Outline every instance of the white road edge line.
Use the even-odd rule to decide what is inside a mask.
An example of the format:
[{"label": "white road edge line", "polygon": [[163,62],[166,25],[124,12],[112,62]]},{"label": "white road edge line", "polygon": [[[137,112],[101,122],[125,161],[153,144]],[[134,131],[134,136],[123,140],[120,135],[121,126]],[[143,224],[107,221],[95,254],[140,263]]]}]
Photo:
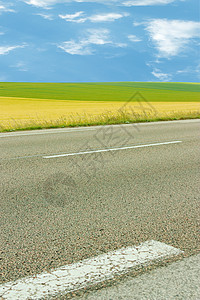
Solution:
[{"label": "white road edge line", "polygon": [[157,241],[151,240],[143,243],[138,246],[124,248],[88,259],[85,259],[77,263],[61,267],[50,272],[46,272],[33,277],[28,277],[0,285],[0,297],[7,300],[13,300],[42,299],[45,297],[52,297],[63,293],[67,294],[67,293],[87,287],[112,278],[116,275],[128,273],[131,268],[137,267],[143,265],[152,264],[153,262],[181,254],[184,251]]},{"label": "white road edge line", "polygon": [[92,126],[92,128],[85,127],[81,127],[81,129],[77,128],[78,127],[64,128],[46,129],[38,130],[34,130],[27,132],[28,131],[19,132],[21,131],[11,132],[4,132],[0,133],[0,138],[11,137],[25,136],[32,135],[38,135],[56,133],[61,133],[79,131],[97,130],[100,128],[111,127],[115,128],[123,126],[124,127],[139,126],[160,125],[179,124],[196,123],[200,122],[200,119],[191,119],[187,120],[180,120],[164,121],[148,122],[124,124],[101,125]]},{"label": "white road edge line", "polygon": [[163,145],[173,144],[182,143],[182,141],[172,141],[170,142],[155,143],[151,144],[139,145],[125,147],[115,148],[104,149],[98,150],[94,150],[82,152],[72,153],[64,154],[60,154],[47,156],[43,156],[43,158],[47,159],[63,157],[73,156],[87,154],[103,152],[114,151],[124,150],[129,149],[141,148],[145,147],[149,147]]},{"label": "white road edge line", "polygon": [[76,129],[72,128],[71,130],[69,129],[61,129],[47,130],[43,131],[41,130],[40,132],[36,132],[33,130],[32,132],[24,133],[17,132],[15,133],[7,132],[9,133],[2,133],[0,134],[0,138],[16,137],[23,136],[40,135],[48,134],[65,133],[71,133],[87,131],[93,131],[96,129],[92,128]]}]

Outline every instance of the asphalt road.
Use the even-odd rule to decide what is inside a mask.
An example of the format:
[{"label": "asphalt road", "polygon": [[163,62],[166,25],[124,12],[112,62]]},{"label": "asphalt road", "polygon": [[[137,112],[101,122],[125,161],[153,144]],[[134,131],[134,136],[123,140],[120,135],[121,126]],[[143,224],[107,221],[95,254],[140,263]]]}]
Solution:
[{"label": "asphalt road", "polygon": [[[0,238],[0,283],[6,282],[41,272],[120,248],[139,244],[148,240],[156,240],[183,250],[186,257],[199,253],[199,229],[200,201],[199,197],[200,177],[200,120],[184,121],[162,122],[147,124],[51,130],[29,132],[7,133],[0,134],[0,205],[1,209],[0,222],[1,227]],[[118,147],[117,151],[96,152],[76,155],[82,151],[87,152],[97,150],[112,149]],[[177,141],[180,143],[158,145],[146,147],[146,145]],[[71,156],[48,157],[52,156],[71,153],[75,154]],[[139,148],[119,149],[139,145],[145,145]]]},{"label": "asphalt road", "polygon": [[[199,281],[200,275],[200,254],[199,254],[173,263],[163,267],[152,270],[134,278],[124,279],[114,285],[95,291],[89,291],[80,297],[83,300],[151,300],[190,300],[200,300],[200,285]],[[81,299],[78,296],[76,300]]]}]

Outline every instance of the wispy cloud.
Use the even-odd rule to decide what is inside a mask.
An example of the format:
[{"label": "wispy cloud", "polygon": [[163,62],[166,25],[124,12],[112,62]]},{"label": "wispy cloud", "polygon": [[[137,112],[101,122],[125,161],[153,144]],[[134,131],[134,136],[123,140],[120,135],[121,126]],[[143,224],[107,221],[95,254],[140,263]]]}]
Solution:
[{"label": "wispy cloud", "polygon": [[11,9],[9,5],[6,5],[0,2],[0,14],[4,12],[15,12],[15,10]]},{"label": "wispy cloud", "polygon": [[106,44],[111,43],[109,39],[109,30],[105,29],[92,29],[88,30],[88,36],[85,38],[81,39],[77,42],[73,40],[65,42],[58,46],[60,48],[66,52],[67,53],[74,55],[89,55],[93,54],[94,50],[91,46],[92,45],[102,45]]},{"label": "wispy cloud", "polygon": [[84,13],[83,11],[80,11],[73,14],[71,14],[61,15],[61,14],[58,16],[68,22],[73,22],[80,23],[85,22],[87,18],[83,18],[81,17],[82,15],[83,17]]},{"label": "wispy cloud", "polygon": [[156,19],[150,21],[146,27],[146,29],[149,33],[150,37],[158,51],[158,56],[161,57],[169,58],[177,55],[181,52],[185,50],[187,46],[191,39],[199,37],[200,29],[200,22],[178,20]]},{"label": "wispy cloud", "polygon": [[36,6],[37,7],[48,8],[53,5],[62,1],[52,0],[24,0],[24,2],[30,5]]},{"label": "wispy cloud", "polygon": [[87,37],[83,38],[78,41],[72,40],[64,42],[57,46],[66,52],[72,55],[92,55],[95,51],[94,47],[91,46],[97,46],[108,45],[116,47],[124,47],[127,45],[120,43],[116,43],[110,40],[110,33],[108,29],[89,29],[87,32]]},{"label": "wispy cloud", "polygon": [[159,69],[155,69],[152,71],[152,75],[153,75],[158,79],[161,81],[170,81],[171,79],[171,75],[166,73],[164,73],[160,70]]},{"label": "wispy cloud", "polygon": [[92,16],[88,18],[91,22],[111,22],[122,18],[126,16],[128,16],[128,14],[126,13],[106,13],[104,14],[97,14]]},{"label": "wispy cloud", "polygon": [[193,74],[198,73],[196,74],[200,75],[200,63],[198,62],[196,62],[195,66],[191,66],[191,65],[181,70],[179,70],[175,73],[180,74],[189,74],[189,73]]},{"label": "wispy cloud", "polygon": [[87,46],[89,45],[83,41],[75,42],[77,41],[72,40],[70,41],[64,42],[60,45],[57,46],[67,53],[73,55],[91,55],[93,52],[91,48]]},{"label": "wispy cloud", "polygon": [[88,31],[89,35],[87,40],[86,40],[88,44],[102,45],[107,44],[112,42],[109,39],[109,35],[110,31],[107,29],[89,29]]},{"label": "wispy cloud", "polygon": [[9,53],[9,52],[18,48],[23,48],[26,46],[24,45],[17,45],[13,46],[0,46],[0,55],[5,55]]},{"label": "wispy cloud", "polygon": [[[134,6],[149,6],[162,5],[166,5],[174,2],[178,0],[126,0],[122,1],[118,0],[22,0],[26,3],[37,7],[47,8],[46,9],[50,8],[54,5],[59,3],[63,3],[78,2],[78,3],[82,2],[86,2],[101,3],[110,5],[110,4],[114,5],[115,4],[118,6],[125,6],[129,7]],[[183,1],[185,0],[180,0]]]},{"label": "wispy cloud", "polygon": [[45,19],[49,20],[53,20],[53,16],[49,14],[43,13],[39,13],[36,15],[40,16]]},{"label": "wispy cloud", "polygon": [[141,39],[134,35],[128,35],[128,39],[132,42],[138,42],[143,41]]},{"label": "wispy cloud", "polygon": [[122,4],[126,6],[146,6],[161,5],[165,5],[173,2],[176,0],[127,0],[129,1],[124,1]]},{"label": "wispy cloud", "polygon": [[50,9],[53,5],[61,3],[60,4],[66,3],[77,2],[101,2],[97,0],[97,1],[78,0],[22,0],[26,3],[30,5],[37,6],[35,7],[40,7],[46,9]]},{"label": "wispy cloud", "polygon": [[81,23],[88,21],[95,23],[106,22],[112,22],[114,21],[122,18],[129,15],[130,14],[124,13],[111,13],[97,14],[90,16],[86,16],[84,12],[82,11],[72,14],[60,15],[58,16],[68,22],[72,22]]}]

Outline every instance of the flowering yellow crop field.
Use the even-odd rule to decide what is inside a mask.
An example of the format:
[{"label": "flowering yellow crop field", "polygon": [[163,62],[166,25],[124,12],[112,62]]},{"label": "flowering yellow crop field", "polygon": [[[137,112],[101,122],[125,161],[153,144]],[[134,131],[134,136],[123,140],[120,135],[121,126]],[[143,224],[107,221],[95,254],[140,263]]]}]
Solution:
[{"label": "flowering yellow crop field", "polygon": [[176,112],[182,111],[183,112],[198,110],[200,110],[200,103],[196,102],[148,102],[148,104],[145,102],[141,102],[140,101],[141,105],[137,102],[127,103],[128,102],[108,101],[110,102],[102,101],[78,101],[62,100],[21,98],[7,97],[8,98],[2,97],[0,100],[0,121],[13,119],[18,120],[27,120],[31,119],[40,118],[47,120],[67,116],[74,114],[91,114],[96,115],[101,114],[107,111],[116,111],[121,109],[124,107],[133,109],[136,112],[141,112],[142,109],[140,105],[154,109],[159,113]]},{"label": "flowering yellow crop field", "polygon": [[79,84],[55,83],[1,83],[0,90],[0,131],[59,127],[91,125],[112,124],[132,122],[163,120],[191,118],[200,118],[200,84],[182,83],[147,83],[120,82],[118,83],[85,83]]},{"label": "flowering yellow crop field", "polygon": [[[25,128],[51,127],[55,127],[75,125],[85,125],[103,123],[103,119],[118,118],[120,124],[122,116],[127,115],[129,120],[132,116],[132,121],[136,121],[142,119],[155,117],[157,119],[161,118],[166,119],[181,117],[186,116],[190,113],[192,114],[200,112],[200,103],[196,102],[131,102],[131,103],[115,101],[78,101],[47,99],[15,98],[16,97],[0,97],[0,130],[13,130]],[[114,123],[118,123],[116,119]]]}]

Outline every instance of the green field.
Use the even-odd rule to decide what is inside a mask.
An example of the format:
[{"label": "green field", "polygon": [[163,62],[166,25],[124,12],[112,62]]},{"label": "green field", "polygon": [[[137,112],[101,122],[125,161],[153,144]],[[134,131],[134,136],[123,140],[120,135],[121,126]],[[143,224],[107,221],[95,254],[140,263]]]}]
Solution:
[{"label": "green field", "polygon": [[196,83],[173,83],[127,82],[99,83],[2,83],[0,85],[0,131],[62,127],[73,126],[101,125],[163,120],[200,118],[200,84]]},{"label": "green field", "polygon": [[167,101],[186,102],[190,101],[195,102],[199,102],[200,94],[200,84],[182,83],[172,83],[130,82],[119,82],[115,83],[44,83],[0,83],[0,97],[14,97],[48,99],[88,101],[126,101],[136,92],[140,92],[147,101],[154,102]]}]

